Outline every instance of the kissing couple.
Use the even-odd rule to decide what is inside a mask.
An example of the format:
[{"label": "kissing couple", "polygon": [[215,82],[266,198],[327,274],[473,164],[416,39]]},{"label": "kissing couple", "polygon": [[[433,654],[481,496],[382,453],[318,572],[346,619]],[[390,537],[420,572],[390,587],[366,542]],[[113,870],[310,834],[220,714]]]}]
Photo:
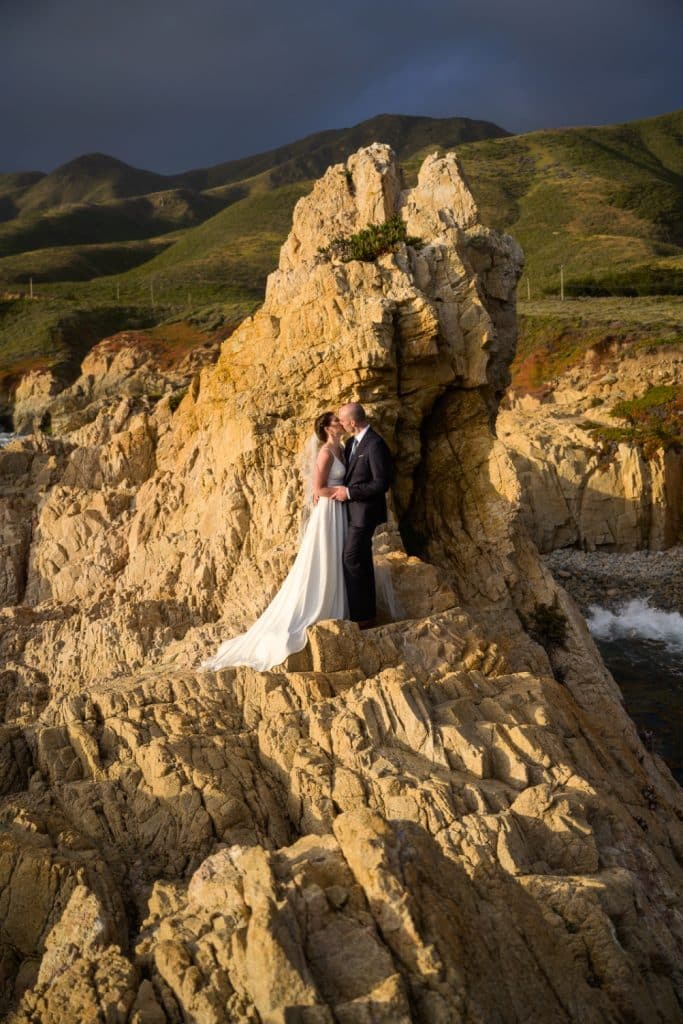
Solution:
[{"label": "kissing couple", "polygon": [[[359,403],[347,403],[337,413],[325,412],[316,419],[314,428],[318,451],[309,482],[314,504],[294,563],[282,586],[266,609],[247,632],[222,643],[213,657],[201,663],[200,668],[218,670],[229,666],[246,665],[262,672],[282,663],[288,655],[304,648],[307,641],[307,628],[319,620],[349,618],[363,629],[375,626],[376,602],[372,547],[374,529],[387,519],[386,493],[392,478],[392,459],[386,442],[369,424],[365,411]],[[342,448],[341,440],[345,433],[349,437]]]}]

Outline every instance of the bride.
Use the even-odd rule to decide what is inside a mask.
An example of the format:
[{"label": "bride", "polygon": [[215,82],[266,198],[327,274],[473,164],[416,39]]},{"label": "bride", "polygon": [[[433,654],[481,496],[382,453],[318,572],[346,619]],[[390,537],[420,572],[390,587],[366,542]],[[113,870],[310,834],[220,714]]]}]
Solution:
[{"label": "bride", "polygon": [[303,649],[307,641],[307,627],[320,620],[344,618],[349,614],[342,567],[342,554],[347,526],[347,514],[343,502],[333,500],[331,495],[336,487],[343,484],[346,471],[346,466],[340,440],[344,430],[338,417],[332,412],[325,412],[315,420],[315,435],[321,446],[313,469],[312,492],[316,501],[305,529],[296,559],[282,586],[265,611],[245,633],[222,643],[212,657],[202,662],[200,668],[218,670],[229,666],[246,665],[262,672],[282,663],[288,655]]}]

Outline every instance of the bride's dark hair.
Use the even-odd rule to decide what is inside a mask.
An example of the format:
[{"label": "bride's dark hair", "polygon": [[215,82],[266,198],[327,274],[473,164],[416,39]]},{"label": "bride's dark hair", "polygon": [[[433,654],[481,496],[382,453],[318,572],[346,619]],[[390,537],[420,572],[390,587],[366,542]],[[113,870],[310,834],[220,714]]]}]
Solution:
[{"label": "bride's dark hair", "polygon": [[319,441],[324,444],[327,440],[327,436],[326,429],[335,418],[335,413],[328,411],[322,414],[315,419],[314,430],[315,434]]}]

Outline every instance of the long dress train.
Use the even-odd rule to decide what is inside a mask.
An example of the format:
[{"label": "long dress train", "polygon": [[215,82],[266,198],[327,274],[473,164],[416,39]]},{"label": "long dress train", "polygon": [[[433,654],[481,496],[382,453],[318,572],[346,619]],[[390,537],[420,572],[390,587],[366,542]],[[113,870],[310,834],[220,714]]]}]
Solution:
[{"label": "long dress train", "polygon": [[[314,507],[306,527],[296,559],[282,586],[266,609],[247,632],[222,643],[213,657],[201,662],[201,668],[217,670],[230,666],[246,665],[263,672],[283,662],[288,655],[303,649],[307,641],[307,627],[320,620],[348,617],[348,608],[342,566],[342,554],[347,525],[345,504],[322,496]],[[334,455],[326,486],[337,486],[344,482],[345,464]]]}]

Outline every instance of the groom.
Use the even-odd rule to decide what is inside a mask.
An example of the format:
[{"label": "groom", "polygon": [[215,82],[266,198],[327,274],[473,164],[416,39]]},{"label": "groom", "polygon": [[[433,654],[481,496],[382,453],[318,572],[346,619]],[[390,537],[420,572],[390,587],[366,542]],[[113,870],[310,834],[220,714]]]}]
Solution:
[{"label": "groom", "polygon": [[331,497],[335,500],[346,501],[349,524],[343,552],[343,570],[349,604],[350,619],[357,622],[361,630],[375,626],[376,608],[375,584],[372,552],[372,536],[377,525],[387,521],[386,492],[390,485],[392,473],[392,460],[387,444],[370,426],[363,408],[359,403],[348,403],[339,408],[338,417],[346,433],[351,435],[345,445],[346,469],[345,485],[336,487]]}]

